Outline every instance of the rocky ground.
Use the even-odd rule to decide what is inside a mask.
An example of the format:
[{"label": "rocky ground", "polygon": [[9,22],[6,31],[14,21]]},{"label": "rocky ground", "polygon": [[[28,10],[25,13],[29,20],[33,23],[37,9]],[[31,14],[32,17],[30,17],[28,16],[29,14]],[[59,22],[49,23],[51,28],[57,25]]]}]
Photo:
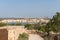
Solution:
[{"label": "rocky ground", "polygon": [[29,40],[45,40],[37,34],[29,34]]}]

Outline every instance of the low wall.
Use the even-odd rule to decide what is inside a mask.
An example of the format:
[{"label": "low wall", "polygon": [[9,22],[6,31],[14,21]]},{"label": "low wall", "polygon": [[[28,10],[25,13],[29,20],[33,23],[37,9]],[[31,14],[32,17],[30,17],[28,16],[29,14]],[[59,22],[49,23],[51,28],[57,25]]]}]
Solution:
[{"label": "low wall", "polygon": [[5,29],[0,29],[0,40],[8,40],[8,31]]}]

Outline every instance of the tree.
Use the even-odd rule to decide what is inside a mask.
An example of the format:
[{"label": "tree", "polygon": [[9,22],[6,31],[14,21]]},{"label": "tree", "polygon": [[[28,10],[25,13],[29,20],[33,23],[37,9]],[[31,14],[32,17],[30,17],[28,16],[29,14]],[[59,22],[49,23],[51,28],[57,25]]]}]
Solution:
[{"label": "tree", "polygon": [[58,32],[60,32],[60,13],[58,12],[55,13],[57,14],[53,16],[52,21],[53,21],[52,24],[51,28],[52,30],[53,31],[57,33]]},{"label": "tree", "polygon": [[60,13],[58,12],[56,12],[56,16],[55,14],[52,19],[49,19],[51,20],[47,23],[46,28],[46,30],[48,38],[48,40],[49,40],[49,35],[50,31],[52,31],[56,33],[60,32]]},{"label": "tree", "polygon": [[[55,14],[52,19],[49,19],[51,20],[47,23],[46,28],[47,33],[49,30],[50,30],[54,32],[60,32],[60,13],[58,12],[56,12],[56,16]],[[48,31],[47,32],[47,30],[48,30]]]}]

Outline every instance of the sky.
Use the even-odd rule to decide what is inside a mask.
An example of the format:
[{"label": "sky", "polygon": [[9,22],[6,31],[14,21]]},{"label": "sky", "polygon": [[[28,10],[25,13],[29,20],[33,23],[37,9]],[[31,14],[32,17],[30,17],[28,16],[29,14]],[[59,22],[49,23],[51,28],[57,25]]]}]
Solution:
[{"label": "sky", "polygon": [[47,17],[51,18],[52,16],[56,14],[56,12],[60,12],[60,0],[0,0],[0,18],[42,18]]}]

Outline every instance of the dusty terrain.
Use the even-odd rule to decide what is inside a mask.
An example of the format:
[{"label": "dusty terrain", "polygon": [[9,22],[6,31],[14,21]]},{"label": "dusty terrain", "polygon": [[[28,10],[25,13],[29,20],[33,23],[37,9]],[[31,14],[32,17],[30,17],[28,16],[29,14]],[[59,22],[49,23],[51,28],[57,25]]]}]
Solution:
[{"label": "dusty terrain", "polygon": [[45,40],[43,38],[36,34],[29,34],[29,40]]}]

